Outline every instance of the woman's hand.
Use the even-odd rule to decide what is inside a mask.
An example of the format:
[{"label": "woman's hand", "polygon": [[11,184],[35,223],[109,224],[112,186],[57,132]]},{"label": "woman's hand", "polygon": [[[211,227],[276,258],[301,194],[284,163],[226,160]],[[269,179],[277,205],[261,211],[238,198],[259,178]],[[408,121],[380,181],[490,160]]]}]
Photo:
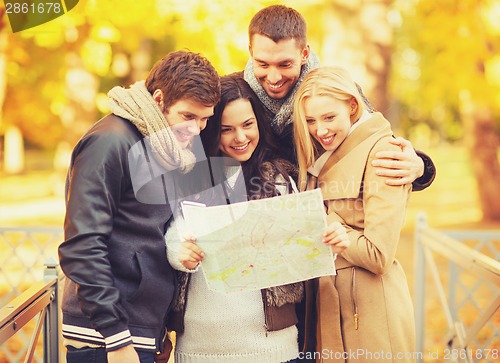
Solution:
[{"label": "woman's hand", "polygon": [[338,254],[345,250],[350,244],[350,240],[347,234],[346,228],[340,223],[336,221],[332,223],[325,228],[325,232],[323,236],[323,242],[332,246],[332,249],[334,253]]},{"label": "woman's hand", "polygon": [[194,269],[204,258],[204,253],[196,244],[196,237],[192,236],[186,236],[180,247],[179,252],[179,260],[184,267],[190,270]]}]

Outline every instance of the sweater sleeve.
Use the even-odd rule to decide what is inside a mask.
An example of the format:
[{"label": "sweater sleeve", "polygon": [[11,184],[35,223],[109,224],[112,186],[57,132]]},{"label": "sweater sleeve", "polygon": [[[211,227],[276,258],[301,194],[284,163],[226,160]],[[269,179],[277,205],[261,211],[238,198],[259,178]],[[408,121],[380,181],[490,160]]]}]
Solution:
[{"label": "sweater sleeve", "polygon": [[181,236],[185,234],[185,222],[183,218],[179,215],[175,219],[170,225],[165,235],[165,240],[167,253],[167,257],[168,261],[172,267],[176,270],[189,273],[193,273],[199,270],[200,263],[193,269],[189,269],[185,268],[179,260],[179,255],[180,249],[184,240]]}]

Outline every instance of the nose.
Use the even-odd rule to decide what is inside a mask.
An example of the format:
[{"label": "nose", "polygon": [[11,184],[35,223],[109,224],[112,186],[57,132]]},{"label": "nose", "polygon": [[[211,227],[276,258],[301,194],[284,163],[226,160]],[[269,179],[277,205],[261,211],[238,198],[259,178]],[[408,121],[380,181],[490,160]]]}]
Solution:
[{"label": "nose", "polygon": [[272,84],[275,84],[277,83],[282,79],[280,71],[276,68],[274,67],[270,67],[267,77],[268,82]]},{"label": "nose", "polygon": [[327,135],[328,131],[327,127],[322,122],[318,122],[316,134],[321,137]]},{"label": "nose", "polygon": [[235,135],[234,140],[238,143],[244,143],[245,139],[246,141],[246,136],[243,130],[239,129],[238,128],[235,132]]},{"label": "nose", "polygon": [[204,130],[206,127],[208,120],[209,119],[203,118],[205,119],[201,119],[197,122],[200,132]]},{"label": "nose", "polygon": [[202,124],[201,120],[197,120],[192,122],[191,122],[189,126],[187,128],[188,132],[192,134],[193,135],[199,135],[202,128]]}]

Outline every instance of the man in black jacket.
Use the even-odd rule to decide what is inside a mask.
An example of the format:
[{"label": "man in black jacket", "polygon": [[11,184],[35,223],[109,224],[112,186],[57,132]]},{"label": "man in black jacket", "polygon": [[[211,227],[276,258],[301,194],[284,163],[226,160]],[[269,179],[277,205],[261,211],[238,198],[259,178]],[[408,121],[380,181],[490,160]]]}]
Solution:
[{"label": "man in black jacket", "polygon": [[59,247],[60,265],[66,277],[63,294],[63,327],[68,363],[146,363],[151,363],[164,335],[164,322],[175,291],[176,278],[166,259],[164,236],[172,211],[167,193],[170,173],[187,174],[197,160],[191,148],[194,139],[204,127],[220,97],[219,76],[209,61],[195,53],[181,51],[169,53],[153,67],[146,81],[138,82],[127,89],[116,87],[109,92],[111,114],[98,121],[80,140],[73,151],[66,186],[65,240]]}]

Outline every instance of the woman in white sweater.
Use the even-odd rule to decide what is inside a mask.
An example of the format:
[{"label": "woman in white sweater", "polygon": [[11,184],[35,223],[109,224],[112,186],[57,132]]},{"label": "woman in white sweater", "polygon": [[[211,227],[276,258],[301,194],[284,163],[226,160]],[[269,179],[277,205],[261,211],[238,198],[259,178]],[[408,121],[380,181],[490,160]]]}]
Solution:
[{"label": "woman in white sweater", "polygon": [[[183,221],[177,216],[166,235],[168,260],[174,268],[178,270],[179,291],[177,300],[172,308],[173,312],[169,318],[169,329],[176,331],[175,363],[213,362],[222,363],[267,363],[295,362],[299,355],[297,321],[295,305],[301,301],[303,293],[303,283],[296,283],[255,291],[235,293],[226,295],[209,290],[198,266],[204,256],[194,237],[179,235]],[[213,180],[222,183],[228,192],[222,201],[209,201],[210,205],[224,203],[226,198],[233,202],[271,197],[297,191],[290,173],[294,173],[294,167],[286,161],[275,158],[278,146],[274,144],[270,125],[265,119],[258,99],[244,80],[237,76],[226,76],[221,78],[222,95],[220,103],[215,107],[214,114],[201,136],[207,156],[227,156],[237,162],[233,166],[223,163],[211,166],[211,174],[216,179],[219,174],[221,180]],[[340,224],[334,223],[325,229],[324,242],[332,245],[336,253],[341,252],[349,243],[345,230]]]}]

